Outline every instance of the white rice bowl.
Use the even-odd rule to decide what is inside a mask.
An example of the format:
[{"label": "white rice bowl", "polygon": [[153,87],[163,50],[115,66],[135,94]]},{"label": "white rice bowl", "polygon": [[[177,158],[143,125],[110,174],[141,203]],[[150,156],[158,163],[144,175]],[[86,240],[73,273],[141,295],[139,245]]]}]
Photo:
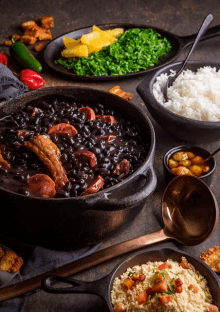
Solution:
[{"label": "white rice bowl", "polygon": [[[115,310],[116,305],[122,303],[126,308],[126,312],[200,312],[204,312],[208,311],[208,308],[212,301],[212,298],[208,288],[206,279],[190,264],[190,269],[185,269],[181,267],[179,262],[168,259],[166,262],[169,267],[164,270],[170,275],[171,280],[179,278],[182,282],[182,293],[171,293],[172,301],[164,305],[161,305],[158,300],[157,296],[153,296],[143,304],[140,304],[137,300],[137,295],[143,292],[147,289],[152,286],[152,277],[158,269],[158,266],[164,262],[147,262],[146,264],[138,265],[128,269],[119,277],[115,278],[112,291],[111,292],[111,299]],[[132,289],[126,289],[123,281],[134,272],[137,273],[141,273],[145,275],[145,281],[138,281]],[[198,292],[194,293],[190,288],[190,285],[194,285],[198,288]]]},{"label": "white rice bowl", "polygon": [[[181,73],[174,82],[173,85],[168,88],[168,101],[166,102],[162,91],[168,78],[168,74],[162,74],[158,76],[153,86],[153,93],[157,101],[163,106],[173,112],[182,116],[192,119],[203,121],[216,122],[220,121],[220,70],[217,72],[215,67],[205,66],[197,70],[197,72],[193,72],[190,70],[186,70]],[[170,76],[174,75],[176,71],[171,71]]]}]

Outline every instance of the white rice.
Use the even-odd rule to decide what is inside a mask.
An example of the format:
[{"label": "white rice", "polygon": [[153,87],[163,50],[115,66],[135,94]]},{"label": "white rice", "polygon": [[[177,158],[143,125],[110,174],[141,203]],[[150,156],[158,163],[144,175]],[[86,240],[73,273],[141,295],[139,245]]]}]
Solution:
[{"label": "white rice", "polygon": [[[210,121],[215,122],[220,121],[220,70],[218,71],[214,68],[208,66],[198,69],[196,73],[189,70],[184,70],[178,78],[175,81],[172,86],[168,88],[168,102],[165,101],[162,90],[167,80],[168,76],[167,74],[161,74],[157,79],[153,86],[153,93],[158,102],[171,111],[185,117],[202,121]],[[170,75],[172,76],[175,72],[171,71]]]},{"label": "white rice", "polygon": [[[161,305],[156,297],[152,297],[147,303],[139,304],[136,298],[139,293],[145,292],[148,287],[152,287],[151,282],[154,272],[158,270],[158,266],[164,262],[148,262],[145,264],[137,265],[129,269],[118,278],[118,277],[114,280],[113,287],[111,294],[111,298],[114,309],[117,304],[121,303],[125,305],[126,311],[139,312],[204,312],[208,311],[208,307],[212,300],[212,298],[207,287],[207,282],[200,273],[195,270],[193,266],[189,269],[183,269],[178,262],[168,259],[166,262],[169,268],[165,269],[171,279],[175,279],[180,278],[182,282],[182,293],[174,293],[171,295],[173,300],[165,305]],[[128,277],[130,272],[141,273],[145,275],[145,281],[138,281],[132,289],[126,289],[123,283],[124,279]],[[189,286],[192,284],[198,288],[198,293],[193,293]]]}]

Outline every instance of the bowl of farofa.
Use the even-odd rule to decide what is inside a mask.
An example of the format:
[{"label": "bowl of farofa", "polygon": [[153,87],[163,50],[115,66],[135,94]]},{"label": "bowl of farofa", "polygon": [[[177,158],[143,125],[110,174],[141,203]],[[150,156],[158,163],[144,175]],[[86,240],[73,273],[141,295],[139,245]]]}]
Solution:
[{"label": "bowl of farofa", "polygon": [[173,84],[172,88],[168,90],[168,103],[164,99],[162,89],[167,79],[168,75],[178,71],[182,65],[182,61],[167,65],[163,68],[148,74],[144,81],[138,85],[137,90],[144,102],[149,112],[158,124],[164,129],[177,138],[191,142],[214,142],[219,140],[220,132],[220,107],[219,102],[220,88],[218,91],[218,86],[220,79],[220,75],[218,72],[220,68],[220,63],[197,61],[189,61],[186,66],[184,71]]},{"label": "bowl of farofa", "polygon": [[[173,249],[168,248],[151,250],[147,249],[131,254],[121,261],[111,273],[105,277],[93,282],[83,282],[70,278],[66,278],[59,276],[50,276],[44,279],[42,283],[43,290],[52,293],[77,293],[81,292],[95,294],[103,298],[106,302],[111,312],[127,312],[131,311],[136,312],[142,311],[151,312],[183,312],[209,312],[214,311],[218,312],[220,307],[220,284],[219,279],[212,269],[201,260],[187,253]],[[56,282],[70,283],[73,287],[57,287]]]}]

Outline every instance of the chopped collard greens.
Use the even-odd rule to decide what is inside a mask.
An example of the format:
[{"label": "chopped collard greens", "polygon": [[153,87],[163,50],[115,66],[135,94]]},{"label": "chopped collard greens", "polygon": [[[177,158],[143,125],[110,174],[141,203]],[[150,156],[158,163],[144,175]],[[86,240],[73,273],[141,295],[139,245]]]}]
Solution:
[{"label": "chopped collard greens", "polygon": [[171,48],[170,42],[156,31],[152,29],[132,28],[117,36],[117,41],[110,45],[103,48],[98,52],[92,52],[88,57],[70,58],[66,59],[62,57],[55,61],[55,64],[60,64],[67,68],[72,70],[75,74],[86,76],[105,76],[122,75],[141,71],[156,64],[160,58],[169,52]]}]

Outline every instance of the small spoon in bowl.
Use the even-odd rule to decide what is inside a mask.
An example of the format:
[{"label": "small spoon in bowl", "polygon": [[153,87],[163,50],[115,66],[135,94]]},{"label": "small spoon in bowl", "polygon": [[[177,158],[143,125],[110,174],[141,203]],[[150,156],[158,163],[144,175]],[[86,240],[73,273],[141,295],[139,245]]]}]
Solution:
[{"label": "small spoon in bowl", "polygon": [[201,243],[207,239],[213,232],[217,225],[219,212],[217,203],[215,198],[208,186],[199,179],[193,176],[188,176],[178,176],[170,182],[164,192],[162,200],[162,213],[164,224],[164,228],[156,232],[148,234],[105,248],[85,257],[37,276],[0,289],[0,301],[12,298],[41,287],[41,281],[48,276],[55,275],[66,277],[74,274],[116,257],[149,245],[163,241],[173,239],[185,245],[196,245]]},{"label": "small spoon in bowl", "polygon": [[209,156],[205,159],[203,161],[201,164],[203,164],[212,158],[216,153],[220,151],[220,148],[219,148],[215,151]]},{"label": "small spoon in bowl", "polygon": [[211,14],[209,14],[205,19],[202,24],[195,40],[182,66],[179,71],[174,75],[176,76],[168,76],[168,78],[164,87],[164,88],[163,92],[166,103],[168,100],[168,89],[173,83],[180,74],[181,74],[185,67],[187,63],[189,58],[197,44],[200,39],[208,27],[211,23],[213,19],[213,15]]}]

